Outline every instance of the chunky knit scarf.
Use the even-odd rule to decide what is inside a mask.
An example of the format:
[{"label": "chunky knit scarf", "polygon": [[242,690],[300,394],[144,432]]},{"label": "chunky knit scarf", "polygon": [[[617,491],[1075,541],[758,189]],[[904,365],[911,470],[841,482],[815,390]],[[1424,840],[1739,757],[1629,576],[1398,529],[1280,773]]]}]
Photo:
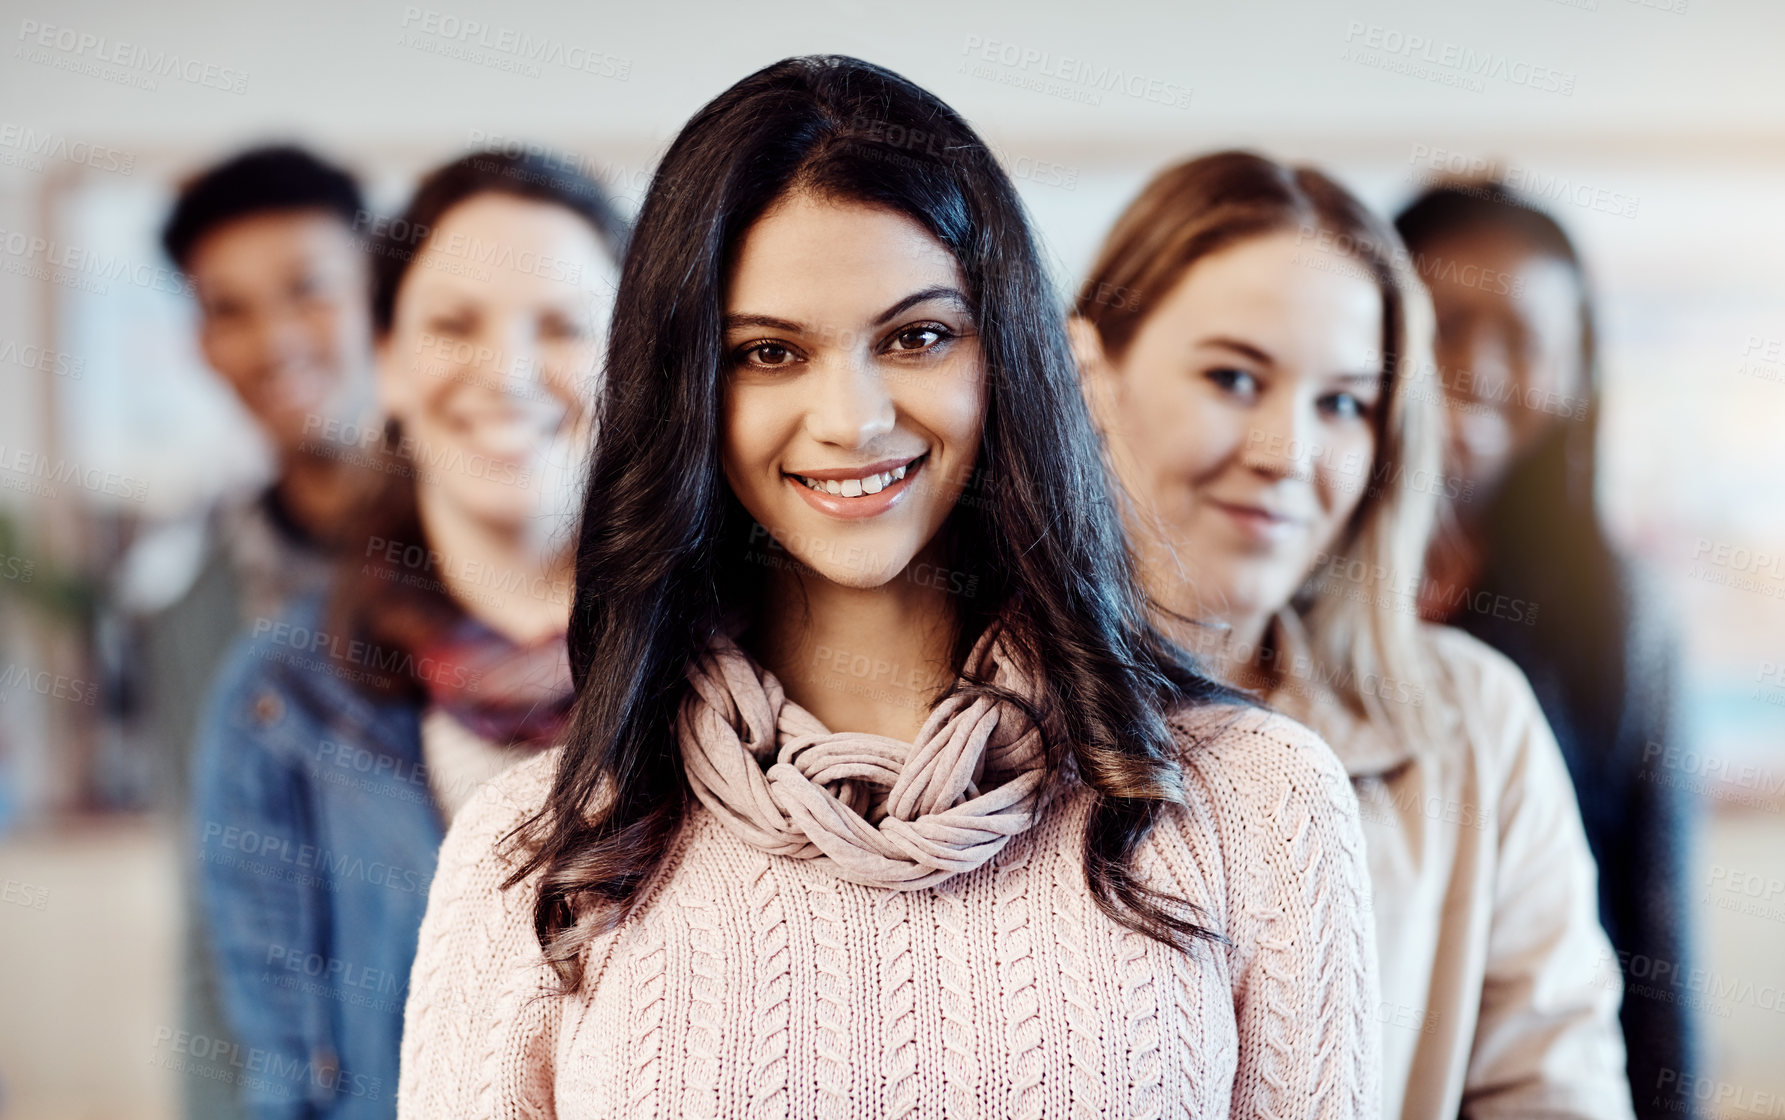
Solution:
[{"label": "chunky knit scarf", "polygon": [[[862,885],[917,890],[983,865],[1032,823],[1039,808],[1046,768],[1042,731],[1014,704],[953,692],[933,709],[914,743],[871,733],[830,731],[812,714],[786,698],[781,682],[723,637],[689,670],[693,689],[680,711],[678,733],[686,773],[696,795],[726,828],[750,844],[774,854],[826,861],[837,877]],[[968,671],[1017,694],[1032,698],[1037,690],[1014,665],[993,627],[976,645]]]}]

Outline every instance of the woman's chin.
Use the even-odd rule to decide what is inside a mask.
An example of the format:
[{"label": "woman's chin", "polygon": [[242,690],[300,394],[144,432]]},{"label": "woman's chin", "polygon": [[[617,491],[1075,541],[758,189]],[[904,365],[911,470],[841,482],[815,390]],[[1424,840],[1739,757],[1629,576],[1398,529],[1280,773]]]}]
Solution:
[{"label": "woman's chin", "polygon": [[800,568],[828,583],[852,590],[871,590],[883,587],[894,580],[911,559],[907,549],[887,549],[863,542],[820,537],[776,534],[783,556],[796,561]]},{"label": "woman's chin", "polygon": [[854,568],[830,562],[808,566],[829,582],[851,590],[877,590],[886,586],[896,577],[900,569],[889,568],[881,569]]}]

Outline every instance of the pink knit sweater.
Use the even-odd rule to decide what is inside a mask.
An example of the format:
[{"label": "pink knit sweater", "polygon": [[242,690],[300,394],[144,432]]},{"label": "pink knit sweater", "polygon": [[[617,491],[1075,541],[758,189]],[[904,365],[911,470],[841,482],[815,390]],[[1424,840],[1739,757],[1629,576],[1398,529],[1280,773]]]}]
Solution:
[{"label": "pink knit sweater", "polygon": [[403,1120],[541,1117],[1371,1117],[1379,1113],[1372,918],[1356,803],[1344,771],[1317,736],[1279,715],[1219,708],[1187,714],[1175,722],[1185,747],[1188,805],[1170,810],[1144,847],[1141,869],[1153,886],[1199,903],[1232,945],[1182,954],[1113,922],[1095,907],[1084,880],[1081,837],[1090,796],[1080,787],[1049,801],[1038,820],[983,866],[919,891],[891,890],[847,883],[814,861],[772,855],[740,839],[696,803],[641,911],[590,948],[582,992],[558,997],[531,928],[536,877],[505,893],[497,840],[544,802],[558,749],[493,779],[457,817],[441,852],[410,985],[398,1108]]}]

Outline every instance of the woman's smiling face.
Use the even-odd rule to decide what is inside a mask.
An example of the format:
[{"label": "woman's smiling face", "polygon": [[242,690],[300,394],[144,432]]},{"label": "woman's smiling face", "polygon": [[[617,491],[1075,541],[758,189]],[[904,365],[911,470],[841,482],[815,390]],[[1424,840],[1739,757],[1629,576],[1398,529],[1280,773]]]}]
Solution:
[{"label": "woman's smiling face", "polygon": [[730,273],[723,315],[727,375],[722,439],[724,476],[743,506],[794,558],[832,582],[855,588],[880,587],[895,577],[935,538],[975,468],[985,412],[985,374],[966,286],[954,255],[916,221],[890,210],[795,192],[775,205],[746,234]]},{"label": "woman's smiling face", "polygon": [[[615,265],[588,221],[563,206],[503,194],[484,192],[447,210],[412,263],[397,293],[391,330],[380,346],[380,387],[387,411],[403,423],[424,510],[498,529],[556,538],[570,522],[590,432],[590,418],[610,302],[606,289]],[[472,247],[489,255],[491,265],[467,267]]]},{"label": "woman's smiling face", "polygon": [[1317,254],[1295,233],[1281,232],[1246,239],[1198,260],[1149,315],[1118,362],[1092,357],[1092,398],[1112,447],[1117,472],[1159,540],[1143,535],[1156,593],[1177,609],[1235,620],[1267,615],[1285,605],[1340,534],[1364,495],[1376,453],[1375,419],[1382,397],[1383,300],[1375,281],[1352,258]]}]

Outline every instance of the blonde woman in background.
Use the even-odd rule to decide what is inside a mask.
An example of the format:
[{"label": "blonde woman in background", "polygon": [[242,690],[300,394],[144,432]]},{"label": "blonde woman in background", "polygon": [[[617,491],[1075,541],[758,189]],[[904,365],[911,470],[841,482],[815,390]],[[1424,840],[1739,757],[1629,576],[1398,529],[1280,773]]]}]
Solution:
[{"label": "blonde woman in background", "polygon": [[1439,491],[1440,415],[1410,379],[1429,354],[1430,309],[1394,233],[1329,177],[1238,151],[1185,162],[1157,176],[1117,221],[1079,297],[1072,331],[1088,395],[1130,502],[1127,514],[1145,585],[1162,618],[1220,676],[1255,691],[1326,738],[1345,765],[1363,810],[1380,960],[1384,1114],[1411,1118],[1502,1115],[1625,1117],[1632,1111],[1617,1020],[1619,982],[1601,971],[1608,949],[1596,916],[1595,871],[1565,767],[1526,681],[1504,657],[1456,630],[1418,623],[1414,593]]}]

